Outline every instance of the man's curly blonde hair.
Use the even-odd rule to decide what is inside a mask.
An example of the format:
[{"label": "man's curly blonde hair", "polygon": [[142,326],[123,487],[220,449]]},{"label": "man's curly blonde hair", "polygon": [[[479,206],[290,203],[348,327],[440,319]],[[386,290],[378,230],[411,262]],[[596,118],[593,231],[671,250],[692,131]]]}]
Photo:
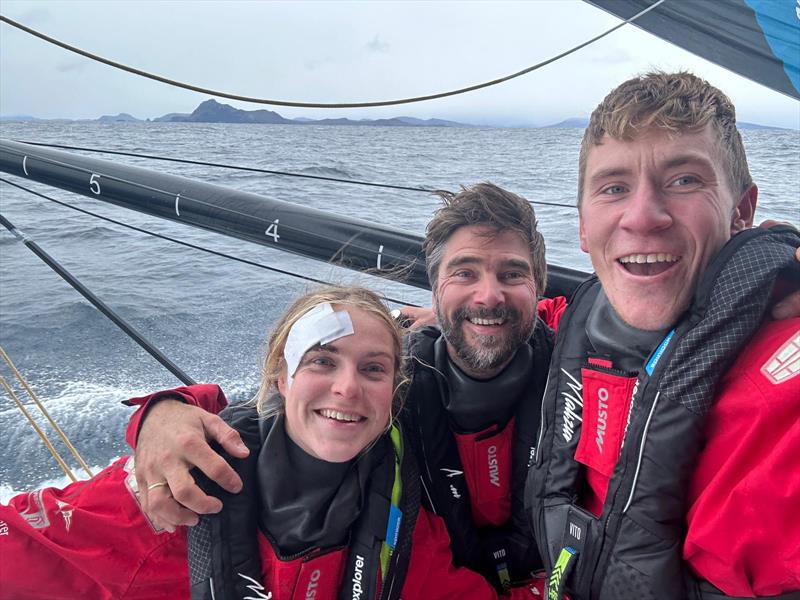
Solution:
[{"label": "man's curly blonde hair", "polygon": [[655,129],[678,133],[700,130],[710,122],[717,137],[718,147],[732,191],[736,194],[744,193],[753,183],[749,170],[740,134],[736,126],[735,108],[727,96],[706,81],[688,72],[667,73],[651,72],[626,81],[610,92],[593,112],[581,143],[579,160],[578,203],[580,209],[583,192],[587,157],[592,147],[600,144],[605,134],[617,140],[633,140],[642,134]]}]

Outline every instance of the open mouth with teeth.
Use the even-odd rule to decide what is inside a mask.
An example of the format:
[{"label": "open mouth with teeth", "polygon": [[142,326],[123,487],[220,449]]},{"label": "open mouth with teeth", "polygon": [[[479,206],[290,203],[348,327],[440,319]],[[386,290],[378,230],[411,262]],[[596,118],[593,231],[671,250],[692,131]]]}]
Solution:
[{"label": "open mouth with teeth", "polygon": [[652,254],[632,254],[621,257],[617,260],[627,272],[639,276],[653,276],[658,275],[668,270],[681,260],[681,256],[677,256],[667,253],[654,253]]},{"label": "open mouth with teeth", "polygon": [[507,320],[504,318],[488,318],[468,317],[469,322],[476,325],[487,326],[498,326],[504,324]]},{"label": "open mouth with teeth", "polygon": [[348,413],[331,409],[320,409],[313,412],[320,416],[330,420],[342,423],[357,423],[366,420],[366,417],[364,417],[355,413]]}]

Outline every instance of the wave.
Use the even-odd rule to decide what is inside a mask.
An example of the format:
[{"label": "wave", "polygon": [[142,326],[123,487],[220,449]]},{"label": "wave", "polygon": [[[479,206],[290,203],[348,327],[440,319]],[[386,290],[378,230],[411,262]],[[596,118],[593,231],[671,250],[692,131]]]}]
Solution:
[{"label": "wave", "polygon": [[[116,457],[131,452],[124,441],[124,430],[133,409],[120,403],[125,399],[142,395],[147,392],[135,382],[113,385],[76,380],[65,383],[55,394],[39,397],[42,403],[89,465],[107,465]],[[62,472],[32,427],[9,400],[0,413],[0,429],[5,433],[0,440],[0,453],[4,458],[0,470],[0,489],[3,493],[35,489],[55,480],[59,486],[66,481]],[[37,423],[47,434],[51,442],[77,475],[79,471],[74,458],[50,425],[33,405],[28,404],[27,408]]]},{"label": "wave", "polygon": [[312,166],[308,167],[304,167],[299,169],[295,168],[292,172],[303,174],[316,175],[320,176],[341,178],[348,179],[352,179],[357,178],[357,175],[340,166]]}]

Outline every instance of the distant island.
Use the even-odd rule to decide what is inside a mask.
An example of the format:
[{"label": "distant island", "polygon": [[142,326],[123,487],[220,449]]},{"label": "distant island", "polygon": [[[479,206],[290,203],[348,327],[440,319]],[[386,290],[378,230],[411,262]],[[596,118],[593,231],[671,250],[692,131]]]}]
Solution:
[{"label": "distant island", "polygon": [[[542,128],[564,129],[575,128],[584,129],[588,126],[589,120],[588,118],[570,118],[555,124],[546,126]],[[737,122],[737,128],[740,130],[758,130],[756,129],[786,130],[784,128],[769,126],[746,122]]]},{"label": "distant island", "polygon": [[[139,122],[191,123],[229,123],[252,124],[370,126],[425,127],[479,127],[475,125],[434,118],[430,119],[421,119],[410,117],[400,117],[377,119],[361,119],[335,118],[315,119],[303,118],[287,119],[276,112],[264,109],[254,110],[242,110],[210,99],[203,102],[191,113],[171,113],[152,119],[139,119],[127,113],[120,113],[116,115],[105,115],[95,119],[82,120],[62,119],[41,119],[27,115],[7,116],[0,116],[1,122],[31,122],[35,121],[62,122],[132,123]],[[589,118],[575,117],[544,127],[559,129],[585,129]],[[738,122],[739,129],[782,129],[773,127],[744,122]]]},{"label": "distant island", "polygon": [[[262,109],[249,111],[235,108],[211,99],[201,103],[192,113],[171,113],[151,119],[139,119],[127,113],[121,113],[117,115],[105,115],[93,120],[77,120],[83,122],[116,123],[139,122],[196,123],[282,124],[287,125],[342,125],[365,126],[437,127],[473,127],[473,125],[440,119],[421,119],[410,117],[401,117],[378,119],[365,119],[355,120],[344,118],[311,119],[307,118],[288,119],[273,111]],[[24,116],[1,116],[0,120],[6,122],[52,121],[65,122],[74,121],[67,119],[40,119],[26,115]]]}]

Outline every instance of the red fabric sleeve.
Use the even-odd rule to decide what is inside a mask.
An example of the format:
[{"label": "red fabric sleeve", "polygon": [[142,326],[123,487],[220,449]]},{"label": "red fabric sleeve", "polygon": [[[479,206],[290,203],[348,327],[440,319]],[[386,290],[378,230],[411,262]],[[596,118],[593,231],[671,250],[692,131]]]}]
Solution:
[{"label": "red fabric sleeve", "polygon": [[48,488],[16,496],[6,505],[0,507],[0,600],[65,598],[142,600],[158,597],[182,599],[189,597],[186,537],[182,528],[173,534],[156,531],[141,511],[133,487],[135,482],[126,469],[128,458],[122,458],[89,480],[74,483],[63,489]]},{"label": "red fabric sleeve", "polygon": [[453,566],[449,537],[442,519],[421,508],[419,512],[412,539],[412,552],[402,596],[406,598],[424,598],[428,600],[458,599],[463,600],[489,600],[507,598],[516,600],[544,598],[543,587],[543,579],[538,579],[526,585],[513,588],[506,594],[501,595],[479,574],[466,568]]},{"label": "red fabric sleeve", "polygon": [[559,296],[554,298],[542,298],[537,305],[537,310],[538,316],[554,330],[557,330],[561,318],[567,307],[567,299],[563,296]]},{"label": "red fabric sleeve", "polygon": [[800,317],[788,320],[765,323],[719,384],[716,401],[706,421],[706,445],[699,459],[689,491],[688,531],[683,552],[693,571],[729,595],[746,597],[775,595],[800,589],[800,519],[797,514],[800,503],[800,335]]},{"label": "red fabric sleeve", "polygon": [[228,402],[221,388],[214,384],[197,384],[189,386],[180,387],[173,389],[160,391],[146,396],[128,399],[123,403],[139,407],[131,417],[126,432],[126,440],[131,447],[135,449],[141,424],[147,411],[157,402],[164,399],[180,400],[190,405],[198,406],[209,412],[216,414],[226,407]]}]

